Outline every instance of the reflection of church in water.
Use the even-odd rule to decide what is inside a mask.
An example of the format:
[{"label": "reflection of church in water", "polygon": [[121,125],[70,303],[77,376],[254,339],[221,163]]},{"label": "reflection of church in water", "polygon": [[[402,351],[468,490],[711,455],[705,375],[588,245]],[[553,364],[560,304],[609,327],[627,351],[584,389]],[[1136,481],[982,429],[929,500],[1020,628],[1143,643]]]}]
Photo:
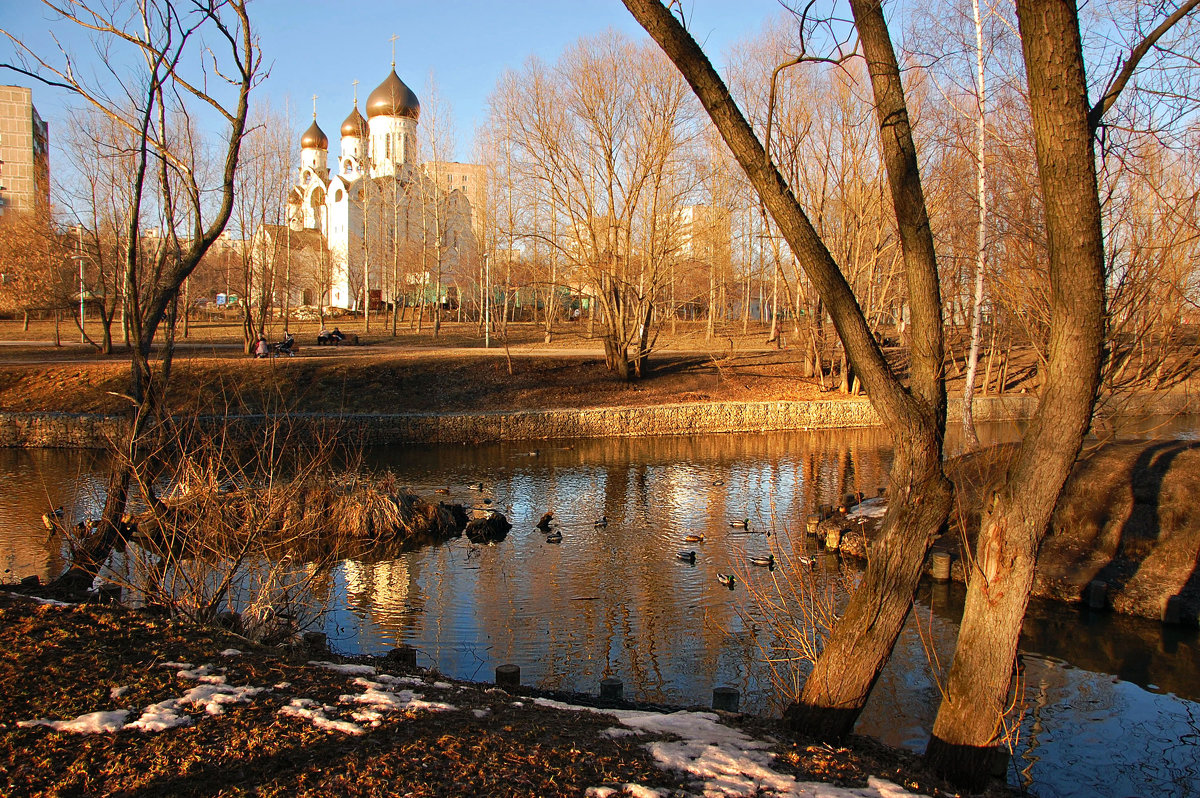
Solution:
[{"label": "reflection of church in water", "polygon": [[362,309],[365,293],[374,308],[404,296],[407,302],[445,300],[448,286],[474,274],[479,255],[480,217],[484,186],[484,169],[477,165],[437,161],[421,162],[418,157],[418,123],[421,107],[415,94],[397,75],[393,66],[391,73],[367,98],[365,119],[356,103],[340,129],[340,149],[334,174],[329,169],[329,140],[315,119],[301,138],[300,177],[288,196],[288,232],[278,228],[271,233],[287,234],[288,246],[319,253],[301,298],[303,304],[319,304],[346,309]]}]

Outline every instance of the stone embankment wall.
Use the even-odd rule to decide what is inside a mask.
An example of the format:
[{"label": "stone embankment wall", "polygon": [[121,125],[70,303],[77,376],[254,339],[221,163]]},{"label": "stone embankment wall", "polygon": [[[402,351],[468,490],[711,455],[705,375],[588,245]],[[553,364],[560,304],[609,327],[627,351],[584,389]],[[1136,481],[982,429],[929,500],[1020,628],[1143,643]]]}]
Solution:
[{"label": "stone embankment wall", "polygon": [[[336,434],[363,445],[418,443],[469,443],[546,439],[759,432],[880,426],[880,419],[866,399],[792,402],[687,403],[652,406],[531,410],[487,413],[291,414],[284,421],[290,425],[308,426],[316,434]],[[0,447],[103,448],[124,430],[126,422],[121,417],[48,413],[0,413]],[[998,397],[980,397],[975,400],[975,419],[980,422],[1027,419],[1037,406],[1033,396],[1011,395]],[[1173,414],[1200,410],[1193,397],[1171,394],[1139,399],[1136,403],[1110,404],[1100,412],[1135,414]],[[261,416],[200,417],[194,420],[204,426],[228,423],[261,426],[269,420]],[[961,399],[949,400],[949,414],[952,419],[961,413]]]},{"label": "stone embankment wall", "polygon": [[[879,426],[880,419],[866,399],[794,402],[694,403],[633,407],[528,410],[508,412],[425,414],[349,414],[334,416],[299,413],[288,416],[286,422],[328,429],[336,427],[348,438],[365,445],[416,443],[469,443],[566,438],[614,437],[779,431]],[[50,413],[0,413],[0,447],[103,448],[109,440],[118,439],[127,422],[120,417]],[[1030,396],[983,397],[976,400],[975,418],[980,421],[1028,418],[1036,404]],[[268,420],[262,417],[238,416],[230,417],[202,417],[196,420],[203,425],[226,423],[261,425]],[[950,414],[958,412],[962,400],[950,400]]]}]

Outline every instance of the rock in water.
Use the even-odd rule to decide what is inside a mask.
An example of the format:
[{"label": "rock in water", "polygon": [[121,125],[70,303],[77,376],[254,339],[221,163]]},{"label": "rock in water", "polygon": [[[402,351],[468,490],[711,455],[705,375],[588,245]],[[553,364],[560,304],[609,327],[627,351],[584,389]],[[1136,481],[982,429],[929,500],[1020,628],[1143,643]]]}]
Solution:
[{"label": "rock in water", "polygon": [[465,534],[472,543],[490,543],[504,540],[512,526],[502,513],[494,512],[484,517],[472,519],[466,526]]}]

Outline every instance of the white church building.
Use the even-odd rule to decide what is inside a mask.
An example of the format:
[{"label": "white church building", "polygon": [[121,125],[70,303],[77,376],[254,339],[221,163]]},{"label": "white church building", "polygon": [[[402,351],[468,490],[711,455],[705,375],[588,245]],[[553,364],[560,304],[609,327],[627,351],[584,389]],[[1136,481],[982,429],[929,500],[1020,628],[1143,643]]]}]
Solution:
[{"label": "white church building", "polygon": [[482,237],[481,218],[485,176],[483,166],[419,159],[418,128],[421,106],[414,92],[397,76],[394,65],[389,75],[367,98],[364,118],[357,103],[340,127],[340,144],[331,169],[328,137],[317,123],[315,108],[312,123],[302,136],[298,183],[289,190],[287,204],[288,229],[274,228],[263,232],[285,248],[307,247],[309,264],[307,278],[296,281],[296,302],[360,311],[368,302],[373,310],[387,304],[445,301],[450,287],[470,280],[477,268]]}]

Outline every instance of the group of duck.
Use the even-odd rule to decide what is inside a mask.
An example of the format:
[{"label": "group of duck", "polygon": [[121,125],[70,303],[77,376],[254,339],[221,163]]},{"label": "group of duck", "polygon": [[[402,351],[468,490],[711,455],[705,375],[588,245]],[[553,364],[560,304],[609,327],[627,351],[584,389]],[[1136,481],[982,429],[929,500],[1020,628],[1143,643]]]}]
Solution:
[{"label": "group of duck", "polygon": [[[775,562],[773,553],[763,557],[752,557],[747,560],[753,565],[773,569]],[[697,558],[697,551],[688,549],[676,552],[676,557],[680,560],[694,565]],[[734,574],[718,573],[717,578],[720,583],[732,590],[736,587],[736,578]],[[748,530],[750,525],[749,519],[733,520],[729,522],[731,528]],[[694,533],[686,535],[684,541],[693,543],[704,542],[705,536],[701,533]]]},{"label": "group of duck", "polygon": [[[563,535],[554,523],[553,512],[545,512],[534,527],[545,534],[547,543],[556,544],[562,541]],[[747,558],[751,565],[773,569],[775,565],[775,559],[772,553],[764,557],[760,556]],[[696,564],[697,552],[693,549],[677,551],[676,558],[690,564]],[[731,590],[736,586],[736,578],[734,574],[718,573],[716,579]],[[749,530],[750,523],[749,518],[730,521],[730,528]],[[685,536],[685,542],[694,543],[704,542],[705,536],[701,533],[692,533]],[[601,515],[593,524],[593,528],[600,529],[607,527],[608,523],[607,516]]]},{"label": "group of duck", "polygon": [[[546,542],[556,544],[562,541],[563,535],[556,525],[553,524],[553,512],[546,512],[534,527],[546,535]],[[593,524],[593,527],[598,529],[607,527],[608,523],[606,516],[601,515]]]}]

